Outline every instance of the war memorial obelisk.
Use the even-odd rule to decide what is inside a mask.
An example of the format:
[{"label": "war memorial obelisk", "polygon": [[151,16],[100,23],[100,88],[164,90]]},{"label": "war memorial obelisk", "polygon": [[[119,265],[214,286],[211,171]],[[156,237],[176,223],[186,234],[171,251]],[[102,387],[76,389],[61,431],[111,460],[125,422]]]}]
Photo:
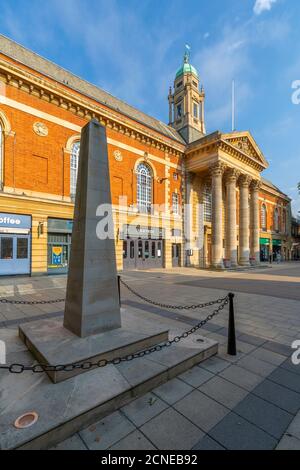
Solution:
[{"label": "war memorial obelisk", "polygon": [[[20,325],[18,333],[31,352],[40,363],[53,365],[62,364],[83,364],[89,361],[96,362],[102,359],[109,359],[136,352],[159,343],[168,339],[168,331],[164,328],[154,326],[151,331],[143,325],[143,319],[121,328],[121,316],[120,312],[114,239],[105,236],[96,229],[101,219],[98,214],[98,208],[106,218],[108,224],[113,224],[112,215],[110,182],[106,132],[105,127],[101,126],[98,121],[93,120],[82,129],[77,187],[72,238],[72,244],[67,286],[64,320],[43,320]],[[53,382],[59,382],[86,371],[85,367],[67,371],[47,371],[49,376]]]}]

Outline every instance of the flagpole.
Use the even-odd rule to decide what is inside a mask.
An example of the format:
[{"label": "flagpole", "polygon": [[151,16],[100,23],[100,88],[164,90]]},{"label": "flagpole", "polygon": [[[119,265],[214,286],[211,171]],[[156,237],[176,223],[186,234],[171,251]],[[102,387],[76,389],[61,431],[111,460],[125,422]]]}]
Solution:
[{"label": "flagpole", "polygon": [[235,130],[235,82],[236,81],[232,80],[232,132],[236,131]]}]

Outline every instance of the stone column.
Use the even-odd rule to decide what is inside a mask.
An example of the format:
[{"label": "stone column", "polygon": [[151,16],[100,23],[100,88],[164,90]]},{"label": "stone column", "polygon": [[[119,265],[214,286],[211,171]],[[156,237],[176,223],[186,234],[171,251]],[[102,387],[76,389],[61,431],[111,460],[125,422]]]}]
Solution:
[{"label": "stone column", "polygon": [[255,259],[255,263],[258,264],[260,263],[260,227],[259,204],[259,195],[260,181],[256,180],[253,180],[250,186],[251,191],[250,216],[251,214],[250,225],[250,254],[251,258]]},{"label": "stone column", "polygon": [[226,255],[226,259],[231,260],[231,266],[233,267],[237,266],[237,218],[236,213],[237,209],[236,200],[236,188],[237,178],[239,174],[237,170],[231,168],[226,174],[226,237],[225,241]]},{"label": "stone column", "polygon": [[249,230],[250,226],[249,213],[249,185],[251,180],[248,175],[242,175],[239,180],[240,189],[239,206],[239,264],[243,266],[249,266],[250,250],[250,243]]},{"label": "stone column", "polygon": [[186,265],[191,267],[192,263],[191,256],[188,256],[187,251],[193,249],[193,183],[195,174],[190,172],[186,176],[186,203],[184,213],[184,227],[185,239]]},{"label": "stone column", "polygon": [[224,170],[224,165],[221,163],[217,163],[210,169],[210,173],[212,178],[212,266],[215,268],[223,268],[223,245],[222,222],[222,178]]}]

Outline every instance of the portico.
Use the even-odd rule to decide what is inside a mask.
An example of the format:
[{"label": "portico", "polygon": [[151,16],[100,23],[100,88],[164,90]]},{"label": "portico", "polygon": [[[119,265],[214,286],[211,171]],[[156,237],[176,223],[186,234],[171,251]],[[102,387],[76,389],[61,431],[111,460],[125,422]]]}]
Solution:
[{"label": "portico", "polygon": [[[192,187],[193,197],[189,196],[189,201],[194,207],[190,207],[188,213],[192,215],[189,221],[190,240],[194,241],[190,254],[190,264],[219,269],[226,267],[246,266],[258,264],[260,259],[259,246],[259,191],[261,178],[260,173],[269,165],[249,132],[237,132],[226,134],[217,132],[200,139],[190,144],[187,154],[186,167],[189,183]],[[204,192],[206,195],[208,186],[211,196],[211,217],[207,217],[205,207]],[[210,248],[206,237],[211,237],[211,253],[207,252]]]}]

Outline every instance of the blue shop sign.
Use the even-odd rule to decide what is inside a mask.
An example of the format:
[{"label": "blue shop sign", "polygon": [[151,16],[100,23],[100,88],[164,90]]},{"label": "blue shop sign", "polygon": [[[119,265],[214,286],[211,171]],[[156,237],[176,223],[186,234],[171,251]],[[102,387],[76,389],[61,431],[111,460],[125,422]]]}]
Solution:
[{"label": "blue shop sign", "polygon": [[31,216],[22,215],[5,213],[0,213],[0,228],[7,228],[12,229],[16,228],[23,229],[31,229]]}]

